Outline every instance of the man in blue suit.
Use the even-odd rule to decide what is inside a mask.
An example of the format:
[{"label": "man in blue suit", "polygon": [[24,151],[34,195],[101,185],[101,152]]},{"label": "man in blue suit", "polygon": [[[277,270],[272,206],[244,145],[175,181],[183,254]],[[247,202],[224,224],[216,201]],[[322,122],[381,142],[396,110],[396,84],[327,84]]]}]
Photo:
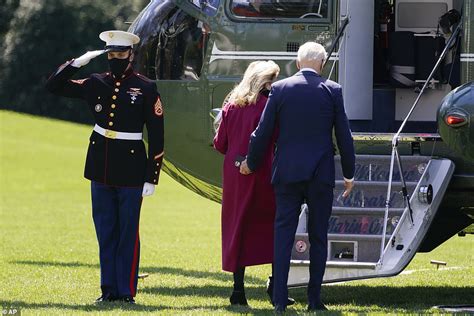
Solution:
[{"label": "man in blue suit", "polygon": [[282,311],[286,309],[288,293],[287,284],[291,254],[301,206],[305,201],[309,209],[308,231],[310,244],[310,278],[308,286],[308,307],[309,311],[326,309],[320,298],[321,285],[326,265],[328,221],[332,210],[333,192],[335,181],[334,147],[332,139],[334,129],[341,160],[345,187],[344,198],[352,191],[355,162],[354,147],[348,120],[344,109],[341,85],[320,76],[326,52],[323,46],[314,42],[307,42],[298,50],[297,66],[300,71],[293,76],[277,82],[273,84],[266,106],[258,126],[251,136],[247,158],[241,165],[240,173],[247,175],[258,168],[266,149],[270,144],[275,128],[279,130],[276,149],[272,169],[272,183],[275,191],[277,208],[275,222],[274,253],[274,284],[273,301],[276,311]]}]

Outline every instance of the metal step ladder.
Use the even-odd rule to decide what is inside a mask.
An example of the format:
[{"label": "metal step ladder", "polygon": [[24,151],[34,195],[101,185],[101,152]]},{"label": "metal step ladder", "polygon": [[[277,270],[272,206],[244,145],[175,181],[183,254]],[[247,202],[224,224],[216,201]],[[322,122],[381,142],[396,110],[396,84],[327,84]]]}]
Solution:
[{"label": "metal step ladder", "polygon": [[[350,195],[345,199],[341,196],[344,191],[343,181],[336,181],[334,192],[333,209],[328,228],[328,254],[326,270],[323,282],[332,282],[398,274],[409,262],[416,252],[438,208],[454,170],[454,165],[449,159],[436,159],[426,156],[400,156],[403,167],[403,178],[400,177],[400,172],[394,171],[392,177],[389,205],[387,209],[387,190],[390,178],[391,155],[356,155],[355,186]],[[306,284],[309,279],[308,269],[310,245],[307,232],[307,207],[303,204],[292,253],[291,264],[288,286],[296,286]],[[340,157],[336,156],[336,179],[343,179]],[[411,217],[403,193],[403,179],[406,186],[412,211]]]}]

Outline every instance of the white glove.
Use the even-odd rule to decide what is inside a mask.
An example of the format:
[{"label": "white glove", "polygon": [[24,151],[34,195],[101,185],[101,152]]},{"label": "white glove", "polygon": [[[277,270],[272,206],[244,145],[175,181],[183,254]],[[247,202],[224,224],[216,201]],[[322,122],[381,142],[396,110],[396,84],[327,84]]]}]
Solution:
[{"label": "white glove", "polygon": [[94,51],[89,51],[84,54],[81,56],[75,59],[74,60],[71,65],[78,68],[83,66],[89,63],[91,59],[92,59],[106,52],[104,51],[106,50],[96,50]]},{"label": "white glove", "polygon": [[142,196],[144,197],[149,196],[153,194],[155,189],[155,185],[147,182],[145,182],[143,187]]}]

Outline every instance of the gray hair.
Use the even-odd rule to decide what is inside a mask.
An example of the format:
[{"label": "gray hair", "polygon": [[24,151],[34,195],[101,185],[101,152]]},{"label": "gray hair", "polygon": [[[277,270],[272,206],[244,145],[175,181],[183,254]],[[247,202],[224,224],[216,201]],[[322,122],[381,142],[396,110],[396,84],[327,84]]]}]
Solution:
[{"label": "gray hair", "polygon": [[297,54],[297,58],[298,62],[307,61],[323,61],[326,59],[327,55],[325,48],[322,45],[315,42],[307,42],[301,46],[300,47]]}]

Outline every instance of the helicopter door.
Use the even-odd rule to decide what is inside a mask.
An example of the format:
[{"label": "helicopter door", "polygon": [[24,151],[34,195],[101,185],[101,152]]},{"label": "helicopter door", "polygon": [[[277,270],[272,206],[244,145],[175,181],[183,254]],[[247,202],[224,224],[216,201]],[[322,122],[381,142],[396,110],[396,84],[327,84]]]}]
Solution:
[{"label": "helicopter door", "polygon": [[208,112],[210,108],[210,93],[206,78],[206,53],[210,39],[212,21],[219,5],[219,0],[193,1],[155,0],[150,3],[130,29],[142,39],[137,48],[136,69],[153,79],[157,79],[157,87],[162,96],[166,120],[165,133],[167,137],[165,171],[177,175],[182,184],[216,201],[221,197],[216,187],[220,184],[220,170],[202,162],[216,160],[216,154],[209,144],[209,132],[212,128]]},{"label": "helicopter door", "polygon": [[372,120],[373,86],[373,40],[372,35],[374,31],[374,0],[361,0],[357,1],[343,0],[341,2],[340,15],[342,20],[349,17],[350,21],[346,29],[346,32],[341,44],[340,55],[339,82],[343,87],[343,97],[345,101],[345,108],[347,115],[350,120]]},{"label": "helicopter door", "polygon": [[[395,118],[398,122],[403,120],[411,107],[417,96],[416,92],[425,82],[443,49],[445,45],[445,39],[438,26],[438,21],[441,16],[453,8],[453,0],[431,0],[427,1],[413,0],[398,0],[395,7],[395,31],[391,36],[408,36],[407,39],[392,45],[392,55],[406,57],[410,63],[412,70],[410,74],[413,84],[401,85],[395,80],[396,86]],[[451,89],[442,77],[441,69],[438,69],[435,74],[428,89],[421,99],[410,120],[415,121],[435,122],[437,108],[443,98]],[[399,78],[397,69],[392,66],[391,77]],[[405,46],[404,52],[396,47]],[[404,54],[409,50],[413,51],[411,55]]]}]

